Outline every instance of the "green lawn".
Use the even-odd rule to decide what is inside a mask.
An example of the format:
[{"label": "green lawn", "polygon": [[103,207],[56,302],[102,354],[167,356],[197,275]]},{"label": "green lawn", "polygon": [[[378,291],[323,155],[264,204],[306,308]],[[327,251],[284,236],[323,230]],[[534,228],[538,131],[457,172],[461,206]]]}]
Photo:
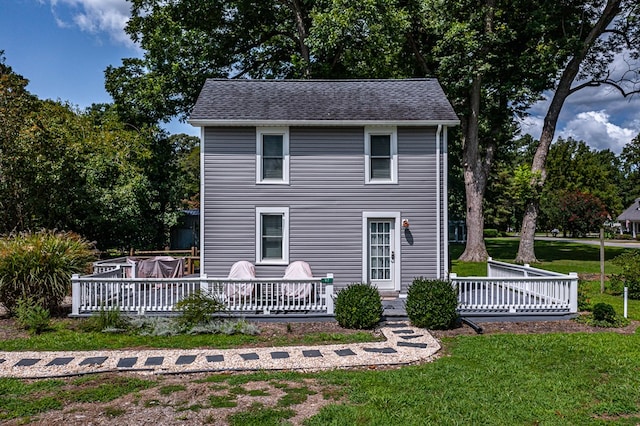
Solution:
[{"label": "green lawn", "polygon": [[500,335],[463,337],[446,341],[449,355],[429,364],[382,372],[335,372],[320,374],[327,382],[345,387],[348,391],[349,400],[343,404],[335,404],[325,408],[308,424],[315,425],[351,425],[356,424],[379,425],[423,425],[427,424],[450,425],[535,425],[638,424],[640,420],[640,377],[638,373],[640,354],[640,335],[622,335],[610,333],[592,334]]},{"label": "green lawn", "polygon": [[[304,424],[309,425],[603,425],[637,425],[640,421],[640,334],[624,335],[607,332],[591,334],[484,335],[464,336],[444,340],[443,356],[431,363],[382,371],[372,370],[332,371],[313,374],[292,373],[214,374],[204,379],[185,376],[179,385],[163,385],[164,377],[148,379],[107,375],[36,381],[0,378],[0,421],[17,418],[32,419],[40,413],[61,408],[73,402],[110,403],[103,411],[126,419],[126,409],[139,410],[160,400],[166,393],[187,391],[196,383],[210,383],[210,390],[200,387],[196,394],[202,401],[190,402],[199,410],[208,410],[208,418],[222,420],[228,415],[220,408],[235,405],[238,393],[250,398],[253,394],[241,386],[253,382],[263,382],[277,385],[287,393],[279,399],[275,407],[256,406],[225,418],[232,424],[281,424],[293,416],[292,411],[312,394],[304,385],[313,383],[321,388],[323,396],[331,402]],[[152,387],[157,388],[157,401],[139,397],[138,407],[119,405],[117,398],[128,393],[136,394]],[[168,420],[185,407],[164,402]]]},{"label": "green lawn", "polygon": [[[530,266],[562,273],[575,272],[581,274],[600,274],[600,248],[596,245],[591,245],[567,242],[560,240],[550,241],[535,241],[535,248],[536,257],[540,262]],[[519,242],[518,238],[493,238],[485,240],[488,253],[495,260],[513,262],[517,254]],[[452,261],[452,271],[461,276],[486,276],[486,263],[471,263],[461,262],[457,260],[464,250],[464,244],[450,244],[450,254]],[[620,269],[610,261],[628,249],[616,247],[605,247],[605,274],[618,273]]]}]

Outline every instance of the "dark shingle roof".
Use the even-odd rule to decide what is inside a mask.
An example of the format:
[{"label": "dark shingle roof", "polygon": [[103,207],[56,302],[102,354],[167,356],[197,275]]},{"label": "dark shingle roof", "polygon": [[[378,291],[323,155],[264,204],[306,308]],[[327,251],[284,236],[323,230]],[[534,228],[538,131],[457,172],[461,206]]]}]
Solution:
[{"label": "dark shingle roof", "polygon": [[193,125],[258,123],[263,122],[311,122],[319,124],[325,123],[356,122],[364,123],[373,122],[397,123],[442,122],[446,124],[458,124],[458,118],[436,79],[376,80],[245,80],[209,79],[205,83],[189,120]]},{"label": "dark shingle roof", "polygon": [[618,217],[618,221],[627,221],[625,220],[634,221],[640,221],[640,198],[637,198],[633,204],[628,208],[620,215]]}]

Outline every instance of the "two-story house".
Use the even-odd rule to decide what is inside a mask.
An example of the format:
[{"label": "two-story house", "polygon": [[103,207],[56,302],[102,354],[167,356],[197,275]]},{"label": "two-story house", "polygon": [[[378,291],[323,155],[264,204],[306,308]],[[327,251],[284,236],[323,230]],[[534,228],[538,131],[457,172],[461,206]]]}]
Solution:
[{"label": "two-story house", "polygon": [[201,271],[209,276],[226,276],[233,262],[245,260],[255,263],[257,277],[281,277],[287,265],[296,260],[308,261],[316,277],[332,272],[337,289],[354,282],[371,282],[383,293],[402,294],[415,277],[444,278],[448,275],[447,190],[447,128],[460,123],[436,79],[378,80],[225,80],[211,79],[206,81],[188,122],[201,128]]}]

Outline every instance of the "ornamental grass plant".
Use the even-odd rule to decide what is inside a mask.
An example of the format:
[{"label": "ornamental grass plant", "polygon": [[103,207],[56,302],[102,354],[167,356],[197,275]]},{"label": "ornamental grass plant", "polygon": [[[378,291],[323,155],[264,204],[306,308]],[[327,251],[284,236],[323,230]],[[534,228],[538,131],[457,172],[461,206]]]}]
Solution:
[{"label": "ornamental grass plant", "polygon": [[19,299],[31,299],[35,301],[43,308],[53,313],[57,311],[62,300],[70,293],[71,279],[72,274],[86,272],[89,265],[96,257],[91,243],[75,233],[43,230],[38,232],[27,232],[13,233],[0,238],[0,302],[11,314],[15,314]]}]

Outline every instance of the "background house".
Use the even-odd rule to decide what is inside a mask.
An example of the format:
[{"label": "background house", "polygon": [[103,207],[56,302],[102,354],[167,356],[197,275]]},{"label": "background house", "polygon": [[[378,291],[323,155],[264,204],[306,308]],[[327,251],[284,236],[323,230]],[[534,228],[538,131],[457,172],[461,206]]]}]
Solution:
[{"label": "background house", "polygon": [[287,265],[296,260],[308,261],[316,277],[332,272],[337,289],[355,282],[370,282],[386,293],[404,293],[415,276],[442,278],[448,275],[447,160],[447,128],[460,122],[435,79],[387,80],[211,80],[206,81],[189,121],[192,125],[201,127],[201,272],[210,276],[226,276],[233,262],[247,260],[255,264],[258,277],[281,277]]},{"label": "background house", "polygon": [[618,216],[618,220],[621,224],[621,232],[625,231],[630,232],[633,238],[637,238],[640,233],[640,198],[637,198],[632,205],[627,208],[623,213]]}]

